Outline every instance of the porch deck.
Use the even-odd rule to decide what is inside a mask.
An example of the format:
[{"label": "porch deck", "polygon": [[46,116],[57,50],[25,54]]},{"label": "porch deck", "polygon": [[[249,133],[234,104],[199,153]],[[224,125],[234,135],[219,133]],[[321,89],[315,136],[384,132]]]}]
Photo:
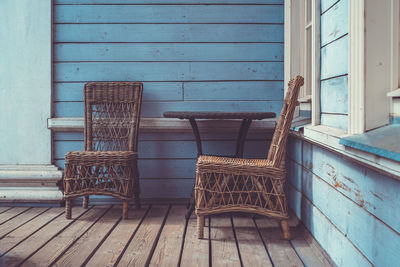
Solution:
[{"label": "porch deck", "polygon": [[333,264],[302,224],[291,219],[293,241],[284,241],[277,222],[263,217],[252,217],[245,214],[211,216],[210,220],[206,220],[205,239],[197,240],[196,218],[193,214],[189,221],[184,219],[186,208],[180,205],[149,205],[139,210],[131,209],[127,220],[121,220],[121,206],[92,206],[86,210],[80,207],[73,207],[73,220],[65,220],[64,207],[0,207],[0,266],[46,266],[50,265],[67,266],[123,266],[127,265],[138,266],[333,266]]}]

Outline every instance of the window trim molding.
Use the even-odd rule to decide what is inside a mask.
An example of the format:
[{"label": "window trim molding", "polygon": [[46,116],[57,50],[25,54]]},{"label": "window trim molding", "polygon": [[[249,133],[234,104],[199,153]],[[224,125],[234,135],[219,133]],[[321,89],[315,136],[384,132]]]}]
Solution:
[{"label": "window trim molding", "polygon": [[359,134],[364,132],[365,128],[365,32],[365,5],[363,0],[361,1],[349,1],[349,58],[348,81],[348,134]]}]

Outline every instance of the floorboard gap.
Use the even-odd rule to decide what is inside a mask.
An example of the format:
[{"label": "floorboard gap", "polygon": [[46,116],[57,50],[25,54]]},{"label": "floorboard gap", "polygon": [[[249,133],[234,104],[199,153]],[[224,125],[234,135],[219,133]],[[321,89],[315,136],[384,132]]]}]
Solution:
[{"label": "floorboard gap", "polygon": [[0,223],[0,225],[1,225],[11,220],[25,212],[33,208],[31,207],[27,208],[26,210],[24,210],[8,219],[3,222]]},{"label": "floorboard gap", "polygon": [[239,246],[236,233],[235,229],[232,215],[230,215],[230,217],[231,225],[235,241],[235,242],[237,249],[240,263],[241,267],[243,267],[243,263],[242,258],[240,252]]},{"label": "floorboard gap", "polygon": [[38,248],[29,255],[21,262],[20,261],[19,265],[22,265],[30,258],[41,249],[45,246],[52,240],[57,236],[63,232],[66,229],[73,223],[85,214],[94,207],[92,206],[91,205],[88,209],[76,218],[74,219],[68,224],[55,234],[48,240],[44,243]]},{"label": "floorboard gap", "polygon": [[117,226],[120,222],[122,219],[122,215],[106,234],[93,250],[88,256],[85,260],[81,265],[81,266],[85,266],[90,260],[96,252],[98,249],[104,242],[109,236]]},{"label": "floorboard gap", "polygon": [[60,214],[55,217],[44,224],[32,233],[24,238],[19,242],[2,254],[0,256],[1,257],[3,256],[19,245],[26,240],[39,231],[47,225],[56,219],[64,214],[64,212],[61,212]]},{"label": "floorboard gap", "polygon": [[0,241],[2,239],[9,234],[14,231],[21,227],[32,220],[36,218],[50,209],[51,208],[48,208],[46,209],[33,217],[22,224],[14,228],[8,232],[4,234],[4,235],[0,237]]},{"label": "floorboard gap", "polygon": [[152,257],[158,242],[162,231],[166,222],[168,216],[171,209],[172,205],[170,205],[169,204],[168,209],[165,215],[160,228],[154,241],[151,249],[147,258],[145,265],[146,267],[149,266]]},{"label": "floorboard gap", "polygon": [[150,204],[147,209],[145,213],[138,224],[135,230],[132,234],[128,241],[127,242],[124,248],[121,252],[114,264],[113,267],[116,267],[119,263],[123,255],[129,246],[129,245],[140,227],[142,223],[148,214],[152,206],[151,204]]},{"label": "floorboard gap", "polygon": [[187,219],[185,216],[185,224],[184,231],[183,233],[181,246],[179,256],[177,267],[179,267],[181,266],[181,262],[183,253],[184,247],[186,236],[188,224],[189,222],[189,218],[191,217],[192,213],[193,212],[191,212],[188,217]]},{"label": "floorboard gap", "polygon": [[269,251],[263,237],[262,236],[260,229],[259,229],[255,219],[255,216],[251,216],[256,229],[260,238],[267,253],[271,263],[273,267],[275,267],[275,265],[273,261]]}]

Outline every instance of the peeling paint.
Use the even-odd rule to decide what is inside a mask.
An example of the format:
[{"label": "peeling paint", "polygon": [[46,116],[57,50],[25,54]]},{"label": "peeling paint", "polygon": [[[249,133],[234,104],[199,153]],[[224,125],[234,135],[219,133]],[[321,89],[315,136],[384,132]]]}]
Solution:
[{"label": "peeling paint", "polygon": [[371,191],[370,191],[372,195],[379,199],[379,200],[383,201],[383,198],[376,193]]},{"label": "peeling paint", "polygon": [[333,185],[337,188],[341,188],[346,191],[351,192],[351,190],[348,186],[343,183],[340,182],[335,179],[335,184]]},{"label": "peeling paint", "polygon": [[354,180],[351,178],[347,176],[344,176],[343,174],[343,178],[354,184],[356,184]]}]

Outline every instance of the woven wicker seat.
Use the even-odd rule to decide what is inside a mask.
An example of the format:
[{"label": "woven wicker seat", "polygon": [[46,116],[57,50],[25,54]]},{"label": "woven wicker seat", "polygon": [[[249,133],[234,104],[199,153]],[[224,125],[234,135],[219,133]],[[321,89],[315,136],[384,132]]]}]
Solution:
[{"label": "woven wicker seat", "polygon": [[109,195],[123,200],[123,208],[122,217],[127,218],[129,202],[134,196],[136,208],[140,208],[139,192],[140,194],[137,160],[137,142],[143,87],[141,82],[92,82],[86,84],[84,88],[85,110],[84,144],[85,151],[68,152],[65,156],[65,171],[63,180],[64,190],[64,197],[66,201],[66,218],[71,219],[71,205],[74,198],[84,195],[83,207],[87,208],[89,200],[89,195]]},{"label": "woven wicker seat", "polygon": [[290,231],[286,220],[288,217],[287,201],[285,189],[285,183],[286,177],[284,156],[287,137],[295,109],[298,104],[297,100],[300,88],[303,84],[303,79],[300,75],[289,82],[289,86],[272,140],[267,159],[252,159],[234,158],[214,156],[199,156],[196,165],[195,200],[195,210],[198,220],[198,238],[203,238],[204,216],[218,213],[229,212],[246,212],[269,216],[280,220],[285,239],[290,239]]}]

